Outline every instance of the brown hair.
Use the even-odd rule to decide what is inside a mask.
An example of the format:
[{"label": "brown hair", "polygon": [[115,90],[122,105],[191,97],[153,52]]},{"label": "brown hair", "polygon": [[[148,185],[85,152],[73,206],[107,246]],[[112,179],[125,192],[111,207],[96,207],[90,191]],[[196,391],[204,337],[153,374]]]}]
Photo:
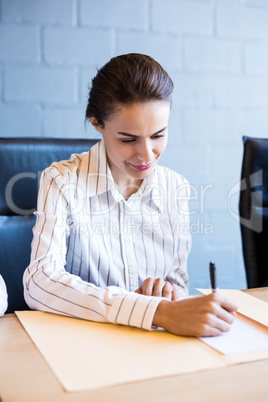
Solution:
[{"label": "brown hair", "polygon": [[163,101],[171,104],[173,90],[174,86],[172,80],[159,63],[149,56],[140,54],[133,53],[131,54],[121,55],[113,58],[100,69],[93,80],[89,94],[88,103],[86,111],[86,118],[95,117],[100,126],[104,128],[104,123],[119,105],[130,105],[134,103],[141,103],[151,101]]}]

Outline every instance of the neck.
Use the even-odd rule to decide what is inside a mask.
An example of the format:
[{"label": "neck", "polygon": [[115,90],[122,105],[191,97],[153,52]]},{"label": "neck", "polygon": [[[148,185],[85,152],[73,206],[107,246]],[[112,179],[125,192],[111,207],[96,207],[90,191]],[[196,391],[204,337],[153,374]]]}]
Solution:
[{"label": "neck", "polygon": [[132,195],[137,192],[142,183],[143,180],[134,180],[127,182],[129,183],[123,182],[125,183],[119,182],[118,183],[114,177],[115,187],[126,200]]},{"label": "neck", "polygon": [[114,181],[115,187],[126,200],[133,194],[137,192],[143,181],[143,179],[135,179],[127,175],[122,174],[122,172],[110,161],[108,161],[109,165]]}]

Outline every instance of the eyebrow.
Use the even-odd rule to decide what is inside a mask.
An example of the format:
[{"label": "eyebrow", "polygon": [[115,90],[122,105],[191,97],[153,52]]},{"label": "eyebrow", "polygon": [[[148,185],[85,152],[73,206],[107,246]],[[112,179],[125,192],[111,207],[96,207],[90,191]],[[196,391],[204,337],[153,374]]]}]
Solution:
[{"label": "eyebrow", "polygon": [[[139,138],[139,136],[137,135],[132,134],[124,132],[118,132],[118,134],[134,138]],[[151,135],[152,136],[159,134],[166,130],[167,126],[163,128]]]}]

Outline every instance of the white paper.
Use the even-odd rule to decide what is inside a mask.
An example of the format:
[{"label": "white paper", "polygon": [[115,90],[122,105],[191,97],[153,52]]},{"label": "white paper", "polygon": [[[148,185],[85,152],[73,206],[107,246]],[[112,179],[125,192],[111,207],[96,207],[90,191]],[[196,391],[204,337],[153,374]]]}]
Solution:
[{"label": "white paper", "polygon": [[257,351],[264,350],[268,349],[268,329],[252,322],[248,323],[248,320],[243,317],[239,315],[231,326],[231,330],[228,332],[216,337],[205,337],[199,338],[204,342],[221,353],[225,355],[244,353]]}]

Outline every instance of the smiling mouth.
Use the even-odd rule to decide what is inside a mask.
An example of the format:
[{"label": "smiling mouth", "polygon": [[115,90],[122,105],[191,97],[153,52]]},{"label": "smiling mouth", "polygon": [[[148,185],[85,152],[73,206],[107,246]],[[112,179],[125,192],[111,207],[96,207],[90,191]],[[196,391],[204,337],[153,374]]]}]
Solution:
[{"label": "smiling mouth", "polygon": [[145,165],[134,165],[130,163],[130,164],[133,168],[137,170],[141,170],[141,171],[149,169],[153,164],[153,161]]}]

